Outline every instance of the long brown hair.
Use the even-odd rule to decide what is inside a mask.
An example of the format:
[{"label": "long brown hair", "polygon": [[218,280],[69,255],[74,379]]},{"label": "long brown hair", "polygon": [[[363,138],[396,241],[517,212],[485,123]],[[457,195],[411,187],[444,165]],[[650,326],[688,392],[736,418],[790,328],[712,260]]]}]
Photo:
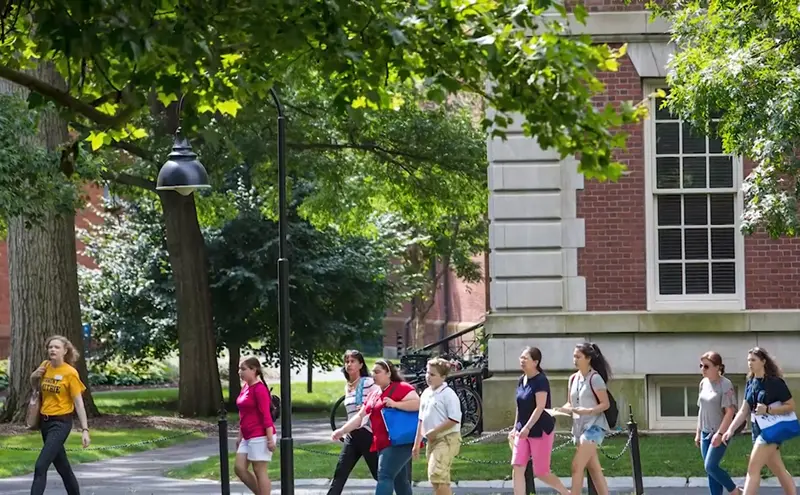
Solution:
[{"label": "long brown hair", "polygon": [[[753,355],[764,361],[764,371],[765,377],[777,377],[782,378],[783,374],[782,371],[770,354],[765,349],[758,347],[754,347],[747,352]],[[748,380],[753,378],[753,374],[752,371],[748,373],[747,378]]]},{"label": "long brown hair", "polygon": [[65,349],[64,362],[70,365],[74,365],[80,357],[80,353],[71,342],[70,340],[63,336],[59,335],[53,335],[47,339],[45,345],[45,349],[49,349],[49,345],[53,340],[57,340],[61,341]]},{"label": "long brown hair", "polygon": [[[366,365],[365,359],[363,355],[360,351],[356,350],[347,350],[343,356],[343,361],[347,361],[348,357],[356,360],[360,363],[359,376],[362,377],[368,377],[370,373]],[[345,368],[346,367],[342,367],[342,371],[346,380],[349,380],[349,376]]]},{"label": "long brown hair", "polygon": [[701,360],[705,359],[712,363],[713,365],[718,367],[720,375],[725,375],[725,366],[722,361],[721,355],[714,351],[708,351],[701,356]]},{"label": "long brown hair", "polygon": [[596,343],[586,342],[581,344],[576,345],[576,349],[580,351],[582,354],[590,359],[590,367],[600,375],[604,382],[608,383],[611,377],[611,369],[609,364]]},{"label": "long brown hair", "polygon": [[375,365],[379,366],[389,373],[391,382],[403,382],[404,380],[397,369],[392,362],[384,359],[380,359],[375,362]]},{"label": "long brown hair", "polygon": [[250,369],[255,370],[261,381],[265,383],[262,366],[260,360],[255,356],[244,359],[241,363]]}]

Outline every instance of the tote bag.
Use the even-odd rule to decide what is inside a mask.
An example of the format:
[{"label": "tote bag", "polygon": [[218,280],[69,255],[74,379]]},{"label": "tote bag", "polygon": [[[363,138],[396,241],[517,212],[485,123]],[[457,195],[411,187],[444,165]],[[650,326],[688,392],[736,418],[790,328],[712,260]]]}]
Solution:
[{"label": "tote bag", "polygon": [[[393,408],[382,407],[381,412],[387,431],[391,445],[395,446],[413,444],[415,440],[419,417],[419,411],[405,411]],[[387,395],[391,397],[396,386],[394,384]]]},{"label": "tote bag", "polygon": [[[770,444],[779,444],[796,437],[800,435],[800,423],[795,412],[777,415],[773,414],[765,415],[759,415],[753,414],[752,419],[757,423],[761,430],[761,436],[763,440]],[[780,402],[775,402],[769,407],[776,407],[783,404]]]}]

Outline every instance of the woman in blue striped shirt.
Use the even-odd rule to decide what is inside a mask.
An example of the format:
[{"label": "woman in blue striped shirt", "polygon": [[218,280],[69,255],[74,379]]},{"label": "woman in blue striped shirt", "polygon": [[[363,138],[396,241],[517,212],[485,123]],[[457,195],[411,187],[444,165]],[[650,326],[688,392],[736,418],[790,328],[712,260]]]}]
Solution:
[{"label": "woman in blue striped shirt", "polygon": [[[373,478],[377,480],[378,454],[370,451],[373,440],[373,434],[367,417],[361,427],[351,432],[345,438],[328,495],[340,495],[349,476],[359,459],[363,456],[369,468]],[[362,353],[356,350],[347,350],[344,355],[344,365],[343,372],[346,379],[344,403],[349,421],[361,408],[365,400],[372,392],[380,390],[371,377]]]}]

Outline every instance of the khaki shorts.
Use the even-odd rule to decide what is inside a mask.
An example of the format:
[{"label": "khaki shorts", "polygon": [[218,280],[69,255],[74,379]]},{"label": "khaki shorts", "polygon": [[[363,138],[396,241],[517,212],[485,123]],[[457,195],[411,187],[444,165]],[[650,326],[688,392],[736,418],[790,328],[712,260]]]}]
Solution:
[{"label": "khaki shorts", "polygon": [[451,468],[454,458],[459,454],[460,450],[461,437],[460,432],[453,432],[438,438],[428,443],[426,447],[426,455],[428,463],[428,477],[430,483],[437,484],[450,484],[451,480]]}]

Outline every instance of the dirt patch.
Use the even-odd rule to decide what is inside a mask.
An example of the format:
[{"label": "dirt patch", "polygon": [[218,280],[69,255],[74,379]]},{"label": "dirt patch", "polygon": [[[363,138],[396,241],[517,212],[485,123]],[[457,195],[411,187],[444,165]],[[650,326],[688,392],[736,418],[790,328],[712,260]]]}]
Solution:
[{"label": "dirt patch", "polygon": [[[90,429],[116,429],[149,428],[168,430],[182,430],[199,429],[211,434],[216,433],[218,429],[217,424],[198,419],[162,416],[143,416],[113,415],[109,414],[89,419]],[[0,436],[7,436],[30,432],[24,425],[17,423],[2,423],[0,427]],[[229,433],[236,430],[237,424],[229,424]]]}]

